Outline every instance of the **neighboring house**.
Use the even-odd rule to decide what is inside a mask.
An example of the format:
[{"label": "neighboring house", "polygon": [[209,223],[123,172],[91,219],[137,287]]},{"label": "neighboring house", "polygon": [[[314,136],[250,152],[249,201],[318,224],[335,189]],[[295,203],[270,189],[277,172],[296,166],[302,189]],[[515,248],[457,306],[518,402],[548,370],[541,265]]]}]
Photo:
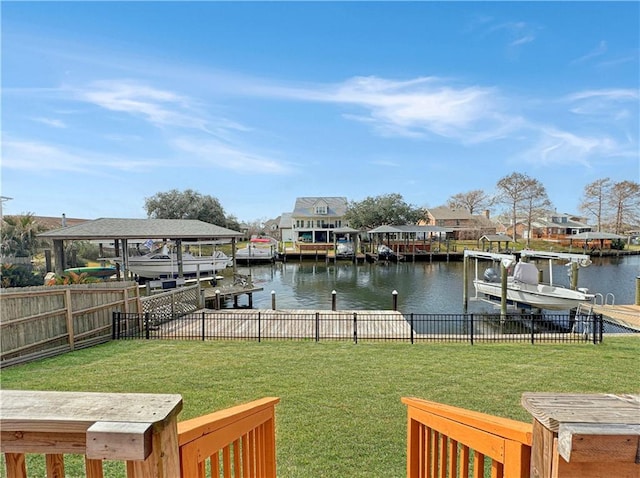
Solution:
[{"label": "neighboring house", "polygon": [[282,213],[280,217],[279,226],[280,240],[284,243],[293,243],[294,239],[293,234],[293,226],[291,213]]},{"label": "neighboring house", "polygon": [[583,222],[584,218],[556,212],[549,212],[544,216],[537,218],[532,224],[532,238],[536,238],[546,240],[558,240],[569,239],[571,235],[592,231],[592,227]]},{"label": "neighboring house", "polygon": [[68,219],[64,213],[61,217],[37,216],[33,216],[33,220],[39,224],[47,230],[57,229],[62,227],[73,226],[81,224],[90,220],[89,219],[69,218]]},{"label": "neighboring house", "polygon": [[[294,242],[301,243],[333,243],[333,229],[349,226],[344,218],[347,208],[348,202],[346,197],[301,197],[296,199],[294,210],[291,214],[291,238]],[[281,232],[284,240],[285,232],[281,228]]]},{"label": "neighboring house", "polygon": [[452,229],[451,237],[454,239],[463,239],[467,240],[472,239],[478,239],[483,235],[497,233],[496,224],[490,219],[488,210],[481,215],[472,215],[465,209],[452,209],[445,206],[440,207],[430,208],[426,210],[426,225],[437,226]]},{"label": "neighboring house", "polygon": [[278,218],[268,220],[264,222],[263,226],[265,234],[278,240],[281,240],[280,230],[280,226],[281,216],[276,217]]}]

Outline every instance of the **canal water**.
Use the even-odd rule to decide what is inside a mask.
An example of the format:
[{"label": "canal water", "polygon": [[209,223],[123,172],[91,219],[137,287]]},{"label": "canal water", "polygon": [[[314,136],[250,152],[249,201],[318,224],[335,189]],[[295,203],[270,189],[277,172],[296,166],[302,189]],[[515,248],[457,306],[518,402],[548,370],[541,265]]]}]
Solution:
[{"label": "canal water", "polygon": [[[354,264],[344,261],[333,263],[302,261],[237,268],[239,273],[251,275],[255,285],[264,289],[253,296],[253,307],[259,309],[271,309],[273,290],[278,309],[308,309],[331,310],[332,291],[336,291],[337,310],[387,310],[393,307],[393,291],[397,291],[398,310],[404,313],[455,314],[463,312],[463,262],[437,262]],[[614,294],[616,304],[635,303],[636,277],[640,276],[640,255],[611,258],[594,258],[591,266],[579,269],[579,287],[587,287],[591,293]],[[569,287],[568,267],[556,263],[553,267],[553,283]],[[469,300],[468,312],[478,313],[496,311],[495,306],[482,301]],[[473,286],[474,266],[470,265],[468,273],[469,279],[468,292],[471,299],[475,294]],[[549,278],[548,261],[544,260],[537,263],[545,278]],[[491,261],[480,261],[479,274],[492,265]]]}]

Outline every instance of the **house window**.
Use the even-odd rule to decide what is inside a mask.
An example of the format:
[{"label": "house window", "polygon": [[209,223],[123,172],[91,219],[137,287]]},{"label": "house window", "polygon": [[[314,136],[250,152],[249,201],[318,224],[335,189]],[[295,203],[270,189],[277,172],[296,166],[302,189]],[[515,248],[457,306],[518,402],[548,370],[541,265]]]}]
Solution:
[{"label": "house window", "polygon": [[315,208],[315,214],[317,214],[326,215],[328,211],[327,210],[327,206],[325,205],[317,205]]}]

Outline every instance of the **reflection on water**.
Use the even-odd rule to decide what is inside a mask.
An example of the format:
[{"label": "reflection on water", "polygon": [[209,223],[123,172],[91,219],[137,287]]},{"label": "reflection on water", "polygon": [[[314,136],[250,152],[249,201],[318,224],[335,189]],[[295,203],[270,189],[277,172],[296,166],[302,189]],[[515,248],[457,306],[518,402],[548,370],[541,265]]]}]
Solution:
[{"label": "reflection on water", "polygon": [[[398,292],[398,309],[404,313],[450,314],[463,312],[463,262],[455,262],[368,264],[309,262],[295,262],[239,268],[239,273],[252,273],[254,284],[265,289],[254,294],[253,302],[254,308],[271,308],[271,290],[276,292],[277,309],[310,309],[331,310],[332,291],[336,291],[337,308],[343,310],[367,310],[392,309],[394,291]],[[591,292],[604,294],[613,293],[617,304],[632,303],[635,299],[635,280],[640,274],[640,256],[626,256],[619,258],[594,258],[592,265],[579,271],[579,287],[588,287]],[[553,265],[553,283],[569,286],[568,268],[562,265]],[[470,301],[468,312],[490,312],[495,310],[492,305],[481,302]],[[545,278],[549,278],[548,261],[544,260],[536,264],[543,272]],[[469,281],[474,277],[473,266],[469,268]],[[473,285],[469,284],[469,296],[474,296]]]}]

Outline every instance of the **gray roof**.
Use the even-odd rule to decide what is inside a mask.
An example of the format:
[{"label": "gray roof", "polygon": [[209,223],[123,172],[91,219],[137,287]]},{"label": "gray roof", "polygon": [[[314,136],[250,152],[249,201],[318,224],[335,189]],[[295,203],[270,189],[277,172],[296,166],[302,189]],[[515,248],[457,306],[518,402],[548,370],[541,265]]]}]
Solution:
[{"label": "gray roof", "polygon": [[154,239],[158,238],[175,239],[204,239],[239,238],[244,234],[223,227],[197,220],[163,219],[130,219],[100,218],[95,220],[85,222],[81,224],[54,230],[43,233],[37,236],[46,239],[69,240],[123,239]]},{"label": "gray roof", "polygon": [[293,223],[292,220],[292,214],[290,213],[282,213],[280,217],[279,228],[282,229],[288,229],[292,228]]},{"label": "gray roof", "polygon": [[572,235],[567,238],[571,239],[571,240],[575,239],[582,240],[591,240],[622,239],[626,239],[626,236],[611,233],[601,232],[595,232],[591,231],[589,232],[585,232]]},{"label": "gray roof", "polygon": [[427,211],[432,215],[434,219],[445,220],[454,220],[458,219],[469,220],[473,219],[473,216],[465,209],[452,209],[445,206],[441,206],[433,208],[428,208]]},{"label": "gray roof", "polygon": [[450,228],[446,228],[437,226],[421,225],[398,225],[394,226],[390,225],[383,225],[368,231],[368,233],[372,234],[389,233],[418,233],[441,232],[449,232],[453,230]]},{"label": "gray roof", "polygon": [[507,235],[495,234],[485,234],[479,239],[480,241],[485,240],[491,242],[508,242],[513,241],[511,237]]},{"label": "gray roof", "polygon": [[[296,199],[294,210],[291,216],[298,217],[302,216],[335,217],[343,217],[346,213],[348,202],[346,197],[300,197]],[[322,202],[326,203],[328,209],[327,214],[317,215],[314,209],[315,205]]]}]

